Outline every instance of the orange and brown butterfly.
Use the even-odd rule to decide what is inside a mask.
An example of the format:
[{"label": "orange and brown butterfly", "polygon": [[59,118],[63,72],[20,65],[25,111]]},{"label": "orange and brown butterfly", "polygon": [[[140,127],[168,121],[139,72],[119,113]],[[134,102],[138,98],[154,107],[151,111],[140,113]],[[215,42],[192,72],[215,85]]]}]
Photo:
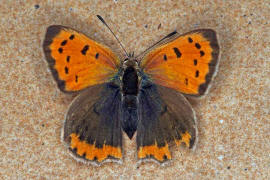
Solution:
[{"label": "orange and brown butterfly", "polygon": [[[163,164],[173,158],[168,146],[183,144],[190,148],[194,148],[197,141],[197,127],[195,113],[185,95],[200,97],[206,93],[218,67],[219,47],[216,32],[210,29],[199,29],[180,35],[176,32],[171,33],[141,58],[137,58],[132,55],[127,55],[125,59],[121,60],[108,48],[83,34],[68,27],[54,25],[48,27],[43,46],[45,56],[53,76],[57,83],[60,90],[64,92],[79,92],[78,96],[72,102],[67,112],[62,133],[62,140],[67,146],[72,156],[77,160],[95,165],[99,165],[105,162],[122,162],[123,157],[122,140],[122,129],[131,140],[137,130],[137,155],[139,162],[150,160]],[[99,16],[97,17],[107,26],[103,19]]]}]

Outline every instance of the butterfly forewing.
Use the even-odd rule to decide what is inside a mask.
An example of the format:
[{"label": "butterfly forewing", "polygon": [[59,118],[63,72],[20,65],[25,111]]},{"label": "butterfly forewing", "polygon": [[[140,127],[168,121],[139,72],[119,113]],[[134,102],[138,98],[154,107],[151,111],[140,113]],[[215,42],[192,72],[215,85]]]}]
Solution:
[{"label": "butterfly forewing", "polygon": [[43,45],[44,53],[47,61],[60,90],[67,92],[71,92],[78,91],[90,86],[97,84],[101,84],[110,80],[118,71],[120,61],[116,55],[110,50],[104,46],[92,40],[83,34],[76,31],[70,28],[62,26],[54,25],[49,27],[48,27]]},{"label": "butterfly forewing", "polygon": [[219,48],[216,34],[214,30],[208,29],[202,29],[200,30],[196,30],[177,37],[171,41],[149,52],[143,59],[141,63],[141,66],[144,72],[157,84],[167,87],[172,88],[185,94],[199,96],[205,94],[208,88],[210,82],[214,76],[217,68],[219,52]]}]

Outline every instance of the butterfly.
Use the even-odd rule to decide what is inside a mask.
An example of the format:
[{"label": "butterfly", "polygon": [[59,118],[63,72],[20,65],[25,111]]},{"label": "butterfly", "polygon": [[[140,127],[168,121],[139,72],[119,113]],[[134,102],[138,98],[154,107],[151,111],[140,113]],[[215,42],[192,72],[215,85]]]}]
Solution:
[{"label": "butterfly", "polygon": [[[142,58],[134,57],[134,53],[127,55],[125,59],[120,59],[110,49],[79,32],[71,28],[58,25],[51,25],[47,30],[43,45],[44,54],[54,78],[60,90],[67,93],[78,92],[78,96],[73,100],[66,114],[62,135],[62,139],[72,156],[79,161],[95,165],[100,165],[105,162],[116,162],[121,163],[123,158],[122,137],[123,130],[131,140],[136,131],[137,155],[138,161],[150,160],[163,164],[173,159],[168,146],[184,144],[189,148],[194,148],[197,141],[197,128],[195,112],[186,98],[186,96],[200,97],[207,93],[209,86],[218,69],[219,47],[216,32],[210,29],[199,29],[181,35],[176,32],[170,34],[165,40],[160,42],[153,48],[147,51]],[[99,15],[99,20],[104,21]]]}]

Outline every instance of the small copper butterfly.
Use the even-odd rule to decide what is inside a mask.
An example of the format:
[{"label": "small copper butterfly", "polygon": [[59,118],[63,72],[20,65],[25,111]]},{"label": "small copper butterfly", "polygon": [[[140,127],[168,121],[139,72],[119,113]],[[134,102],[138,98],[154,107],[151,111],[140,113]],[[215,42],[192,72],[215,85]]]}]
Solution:
[{"label": "small copper butterfly", "polygon": [[[217,36],[214,30],[208,29],[199,29],[180,35],[176,31],[170,34],[156,44],[154,48],[149,49],[142,58],[134,57],[134,54],[126,55],[125,59],[120,60],[110,49],[81,33],[70,28],[58,25],[48,27],[43,45],[44,53],[50,69],[61,91],[66,92],[80,92],[71,104],[67,112],[62,133],[62,139],[75,159],[92,164],[97,165],[110,161],[122,162],[122,129],[131,140],[137,130],[137,156],[139,161],[150,160],[163,164],[172,159],[168,144],[174,143],[178,145],[182,143],[190,148],[194,148],[197,140],[197,127],[195,113],[185,96],[191,96],[200,97],[206,93],[218,67],[219,51]],[[104,20],[99,16],[97,17],[107,26]]]}]

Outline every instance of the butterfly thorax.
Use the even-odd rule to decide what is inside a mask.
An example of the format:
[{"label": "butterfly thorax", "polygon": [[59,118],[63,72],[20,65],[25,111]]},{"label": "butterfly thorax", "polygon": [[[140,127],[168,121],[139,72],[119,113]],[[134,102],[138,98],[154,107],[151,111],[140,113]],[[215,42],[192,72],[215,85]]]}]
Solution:
[{"label": "butterfly thorax", "polygon": [[136,61],[131,59],[127,59],[124,63],[123,66],[124,70],[122,78],[122,91],[124,96],[128,95],[132,95],[137,96],[138,92],[138,82],[139,84],[138,77],[137,68],[138,66]]}]

